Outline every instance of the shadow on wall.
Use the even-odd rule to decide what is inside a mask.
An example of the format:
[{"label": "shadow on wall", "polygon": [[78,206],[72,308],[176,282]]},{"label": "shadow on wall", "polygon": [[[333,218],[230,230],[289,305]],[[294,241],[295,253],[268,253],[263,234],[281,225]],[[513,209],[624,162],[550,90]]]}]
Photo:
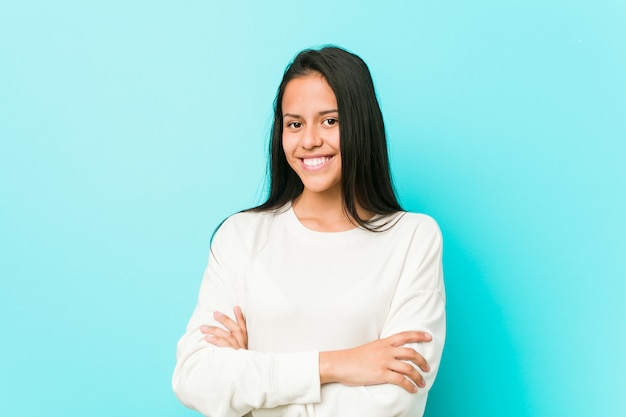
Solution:
[{"label": "shadow on wall", "polygon": [[427,404],[426,417],[444,416],[449,417],[475,416],[488,417],[508,417],[527,416],[531,412],[519,359],[500,307],[492,295],[479,266],[472,258],[470,248],[463,248],[455,238],[454,231],[445,231],[445,224],[441,224],[445,240],[444,259],[444,273],[446,282],[448,331],[441,368]]}]

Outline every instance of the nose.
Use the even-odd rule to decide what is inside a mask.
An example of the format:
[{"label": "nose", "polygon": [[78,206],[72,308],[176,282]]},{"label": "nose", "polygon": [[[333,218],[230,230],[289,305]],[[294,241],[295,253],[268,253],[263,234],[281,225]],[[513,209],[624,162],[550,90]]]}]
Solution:
[{"label": "nose", "polygon": [[301,145],[303,149],[309,150],[322,145],[323,141],[322,132],[314,126],[309,126],[311,127],[306,127],[305,131],[303,132],[303,136],[301,141]]}]

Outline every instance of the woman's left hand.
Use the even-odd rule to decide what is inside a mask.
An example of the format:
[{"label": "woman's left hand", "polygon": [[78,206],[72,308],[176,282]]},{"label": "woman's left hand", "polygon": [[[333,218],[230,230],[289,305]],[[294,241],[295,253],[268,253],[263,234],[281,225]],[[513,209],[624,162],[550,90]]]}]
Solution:
[{"label": "woman's left hand", "polygon": [[236,306],[234,310],[236,321],[217,311],[213,312],[215,320],[222,324],[228,330],[215,326],[201,326],[201,333],[206,334],[205,339],[207,342],[220,347],[227,347],[235,349],[247,349],[248,339],[246,323],[244,316],[240,307]]}]

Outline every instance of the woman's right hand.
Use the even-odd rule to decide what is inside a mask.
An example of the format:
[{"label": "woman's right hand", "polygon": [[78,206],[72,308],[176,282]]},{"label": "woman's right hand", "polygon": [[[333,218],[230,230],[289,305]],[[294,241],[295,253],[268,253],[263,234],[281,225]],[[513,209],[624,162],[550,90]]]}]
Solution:
[{"label": "woman's right hand", "polygon": [[247,349],[248,341],[247,328],[245,318],[240,307],[236,306],[234,309],[235,316],[235,320],[230,319],[228,316],[217,311],[214,312],[214,319],[224,326],[226,329],[215,326],[211,326],[205,325],[200,328],[201,333],[206,335],[205,340],[214,345],[220,347],[226,347],[236,349]]},{"label": "woman's right hand", "polygon": [[324,352],[320,352],[320,380],[322,384],[336,382],[351,386],[372,385],[387,383],[395,384],[412,393],[417,392],[417,387],[424,388],[425,384],[423,377],[409,362],[414,364],[425,373],[430,370],[428,363],[420,354],[410,347],[402,347],[408,343],[416,343],[429,342],[433,339],[430,334],[418,331],[406,331],[350,349]]}]

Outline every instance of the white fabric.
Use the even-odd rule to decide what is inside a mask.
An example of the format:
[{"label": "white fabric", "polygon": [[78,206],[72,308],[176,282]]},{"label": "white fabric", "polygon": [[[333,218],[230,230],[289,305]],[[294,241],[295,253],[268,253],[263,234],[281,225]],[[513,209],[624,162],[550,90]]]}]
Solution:
[{"label": "white fabric", "polygon": [[[173,378],[173,388],[182,403],[208,416],[240,417],[249,412],[255,417],[333,417],[342,416],[369,417],[422,416],[427,396],[439,366],[445,337],[445,300],[441,259],[442,241],[438,226],[432,218],[422,214],[402,213],[393,218],[395,225],[384,232],[373,232],[359,228],[344,232],[328,233],[312,231],[301,224],[289,206],[280,212],[239,213],[228,218],[215,234],[208,265],[203,278],[197,306],[178,345],[176,367]],[[336,383],[319,386],[319,351],[352,348],[405,330],[423,330],[432,334],[433,342],[410,345],[426,358],[432,370],[424,374],[427,386],[414,395],[392,384],[358,387],[351,387]],[[215,310],[234,317],[233,308],[240,305],[247,319],[249,351],[215,347],[206,342],[199,329],[201,325],[220,325],[212,318]]]}]

